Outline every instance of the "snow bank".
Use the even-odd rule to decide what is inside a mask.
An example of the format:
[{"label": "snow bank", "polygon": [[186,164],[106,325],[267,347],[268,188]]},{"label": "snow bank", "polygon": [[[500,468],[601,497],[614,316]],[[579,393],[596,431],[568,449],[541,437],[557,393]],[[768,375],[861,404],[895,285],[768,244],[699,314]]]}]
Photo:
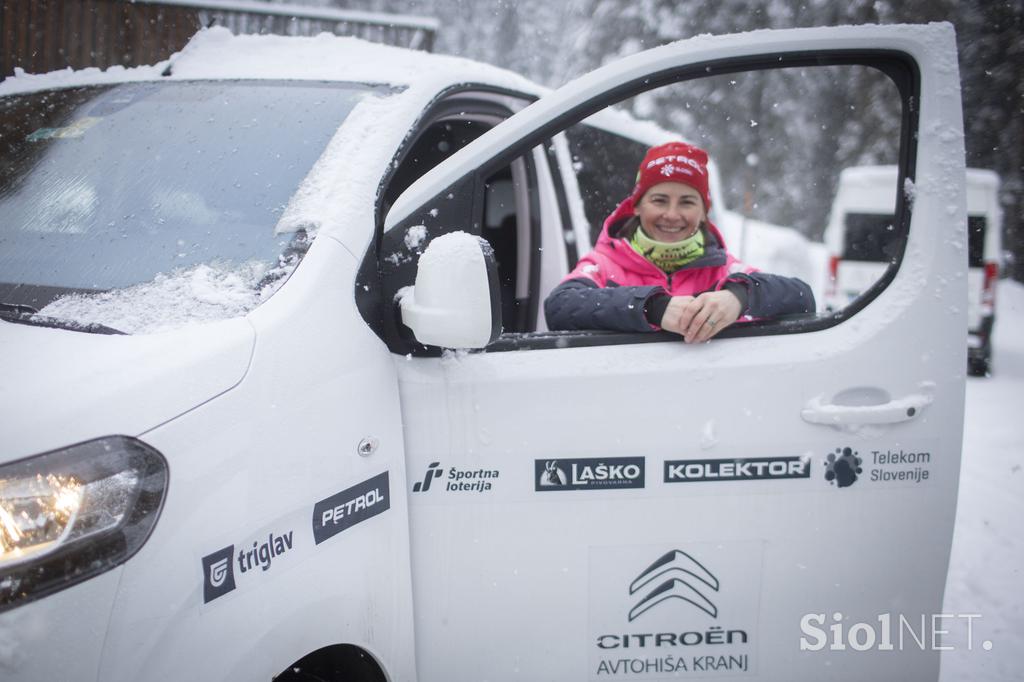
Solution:
[{"label": "snow bank", "polygon": [[[966,419],[959,496],[951,560],[943,609],[945,613],[981,615],[974,622],[974,647],[970,651],[962,646],[942,654],[941,682],[968,680],[984,682],[1019,679],[1024,641],[1024,599],[1019,588],[1024,577],[1024,542],[1018,524],[1024,516],[1024,430],[1020,425],[1019,409],[1024,390],[1024,285],[1010,280],[1000,280],[997,293],[997,314],[993,342],[993,376],[967,379]],[[991,649],[984,648],[984,641],[991,641]]]}]

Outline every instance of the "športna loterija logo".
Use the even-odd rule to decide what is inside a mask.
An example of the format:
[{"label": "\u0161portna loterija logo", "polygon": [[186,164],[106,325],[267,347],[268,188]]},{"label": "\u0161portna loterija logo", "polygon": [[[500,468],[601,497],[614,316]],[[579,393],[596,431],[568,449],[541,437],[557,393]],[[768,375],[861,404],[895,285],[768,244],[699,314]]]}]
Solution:
[{"label": "\u0161portna loterija logo", "polygon": [[710,591],[719,592],[719,580],[701,564],[687,553],[680,550],[672,550],[663,555],[633,580],[630,586],[630,594],[639,594],[643,595],[628,613],[630,623],[647,611],[671,599],[681,599],[717,619],[718,612],[717,608],[707,595]]}]

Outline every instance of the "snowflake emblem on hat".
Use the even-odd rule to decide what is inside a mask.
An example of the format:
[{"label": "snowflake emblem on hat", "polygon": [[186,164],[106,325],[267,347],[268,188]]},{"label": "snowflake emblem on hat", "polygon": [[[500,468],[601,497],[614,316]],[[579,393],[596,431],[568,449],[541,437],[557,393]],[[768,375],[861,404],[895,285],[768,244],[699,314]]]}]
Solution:
[{"label": "snowflake emblem on hat", "polygon": [[661,174],[667,177],[673,175],[678,169],[674,165],[670,164],[665,164],[661,169]]}]

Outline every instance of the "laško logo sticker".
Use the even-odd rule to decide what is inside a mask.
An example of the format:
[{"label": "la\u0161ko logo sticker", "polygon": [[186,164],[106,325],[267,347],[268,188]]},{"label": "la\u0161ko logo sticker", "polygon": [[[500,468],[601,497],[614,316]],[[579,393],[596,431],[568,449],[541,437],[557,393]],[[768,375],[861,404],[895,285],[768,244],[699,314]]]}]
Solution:
[{"label": "la\u0161ko logo sticker", "polygon": [[535,460],[535,491],[547,491],[640,488],[645,488],[645,461],[643,457],[625,457],[623,458],[598,458],[551,460]]}]

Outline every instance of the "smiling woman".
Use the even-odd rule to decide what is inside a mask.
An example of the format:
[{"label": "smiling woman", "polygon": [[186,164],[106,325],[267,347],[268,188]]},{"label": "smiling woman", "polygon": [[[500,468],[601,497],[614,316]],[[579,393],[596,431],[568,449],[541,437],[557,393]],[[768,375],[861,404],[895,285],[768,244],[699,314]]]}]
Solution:
[{"label": "smiling woman", "polygon": [[762,273],[736,259],[726,248],[723,236],[707,216],[711,207],[707,152],[689,144],[674,142],[650,148],[640,165],[635,186],[607,220],[594,251],[584,256],[544,303],[550,329],[602,329],[624,331],[653,331],[659,328],[679,334],[689,343],[706,341],[745,315],[748,319],[814,312],[815,306],[810,286],[798,279]]},{"label": "smiling woman", "polygon": [[[147,331],[180,317],[168,314],[164,305],[175,301],[188,308],[188,318],[207,319],[243,314],[261,301],[298,261],[312,236],[301,230],[283,235],[277,228],[285,207],[353,107],[368,93],[382,94],[381,89],[358,85],[238,81],[204,81],[83,87],[12,96],[0,99],[0,215],[0,301],[44,310],[45,315],[110,325],[130,332]],[[138,316],[159,307],[163,314]]]}]

